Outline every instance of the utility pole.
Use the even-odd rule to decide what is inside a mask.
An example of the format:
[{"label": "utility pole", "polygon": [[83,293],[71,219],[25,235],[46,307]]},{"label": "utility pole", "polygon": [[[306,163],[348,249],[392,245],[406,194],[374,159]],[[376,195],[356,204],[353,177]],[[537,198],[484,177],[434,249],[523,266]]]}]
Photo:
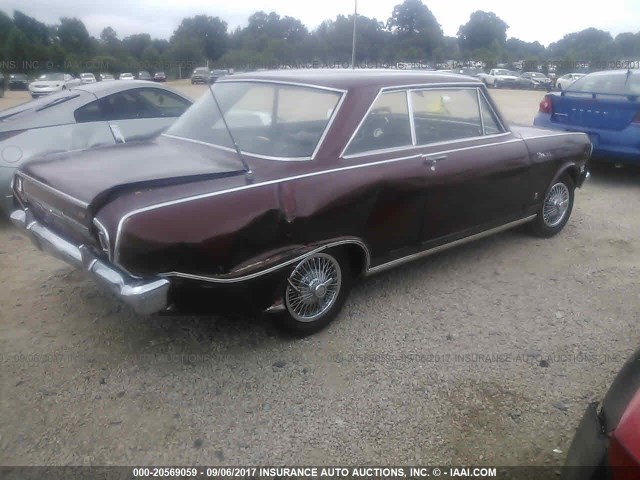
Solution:
[{"label": "utility pole", "polygon": [[352,69],[355,69],[355,65],[356,45],[356,33],[357,11],[357,0],[355,0],[355,6],[353,24],[353,29],[352,50],[352,64],[351,62]]}]

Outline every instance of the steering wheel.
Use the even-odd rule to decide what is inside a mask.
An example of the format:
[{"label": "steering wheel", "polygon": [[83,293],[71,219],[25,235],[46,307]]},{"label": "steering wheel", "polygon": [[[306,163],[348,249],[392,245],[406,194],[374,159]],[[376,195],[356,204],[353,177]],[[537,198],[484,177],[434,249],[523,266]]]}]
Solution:
[{"label": "steering wheel", "polygon": [[380,138],[385,132],[391,122],[390,120],[391,110],[389,107],[383,107],[372,110],[369,115],[368,130],[373,138]]}]

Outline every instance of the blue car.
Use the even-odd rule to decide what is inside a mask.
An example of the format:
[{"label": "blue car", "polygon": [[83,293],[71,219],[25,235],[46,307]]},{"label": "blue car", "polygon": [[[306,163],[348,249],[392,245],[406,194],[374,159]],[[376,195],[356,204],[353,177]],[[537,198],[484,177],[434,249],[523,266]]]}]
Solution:
[{"label": "blue car", "polygon": [[640,70],[617,70],[592,73],[577,80],[563,91],[547,94],[541,102],[539,111],[534,120],[534,125],[564,131],[584,132],[588,134],[594,147],[592,158],[624,164],[640,165]]}]

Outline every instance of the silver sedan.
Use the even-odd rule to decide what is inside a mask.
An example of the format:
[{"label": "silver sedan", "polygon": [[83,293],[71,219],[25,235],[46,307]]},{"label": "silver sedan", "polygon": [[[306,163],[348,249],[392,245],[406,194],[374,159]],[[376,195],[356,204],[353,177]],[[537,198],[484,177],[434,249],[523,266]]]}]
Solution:
[{"label": "silver sedan", "polygon": [[14,205],[10,186],[15,170],[21,165],[35,158],[42,159],[62,152],[87,149],[151,138],[165,130],[192,104],[191,100],[173,89],[152,82],[139,81],[135,82],[105,82],[76,86],[0,112],[0,209],[9,214]]}]

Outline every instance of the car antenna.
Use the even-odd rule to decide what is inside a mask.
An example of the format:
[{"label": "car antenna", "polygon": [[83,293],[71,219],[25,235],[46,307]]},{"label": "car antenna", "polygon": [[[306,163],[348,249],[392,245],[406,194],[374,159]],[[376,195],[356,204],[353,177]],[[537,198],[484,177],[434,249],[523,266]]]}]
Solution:
[{"label": "car antenna", "polygon": [[221,118],[230,137],[236,151],[244,168],[247,180],[249,183],[253,183],[253,173],[251,169],[247,163],[229,127],[222,109],[212,88],[212,84],[209,84],[209,90],[218,109],[220,113]]}]

